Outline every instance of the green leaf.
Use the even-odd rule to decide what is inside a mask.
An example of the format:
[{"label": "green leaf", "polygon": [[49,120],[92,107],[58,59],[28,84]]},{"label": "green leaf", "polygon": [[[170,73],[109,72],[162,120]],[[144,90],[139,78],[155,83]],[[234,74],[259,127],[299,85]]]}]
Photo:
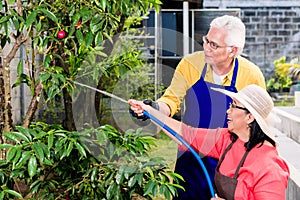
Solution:
[{"label": "green leaf", "polygon": [[41,180],[37,179],[39,180],[34,181],[30,186],[31,192],[34,193],[38,193],[39,189],[42,184],[41,185]]},{"label": "green leaf", "polygon": [[113,159],[112,158],[114,155],[115,148],[113,147],[115,147],[114,144],[110,143],[109,143],[108,150],[109,155],[109,159]]},{"label": "green leaf", "polygon": [[17,149],[16,147],[13,147],[9,149],[7,155],[7,159],[6,157],[7,161],[8,161],[12,160],[14,157],[16,153]]},{"label": "green leaf", "polygon": [[137,176],[133,176],[129,179],[128,184],[128,186],[131,187],[133,187],[137,180]]},{"label": "green leaf", "polygon": [[36,26],[37,32],[41,32],[41,30],[42,24],[40,19],[38,23]]},{"label": "green leaf", "polygon": [[167,187],[170,192],[172,195],[173,196],[175,196],[177,192],[176,186],[178,185],[172,184],[167,184]]},{"label": "green leaf", "polygon": [[71,141],[70,140],[68,147],[66,151],[66,156],[69,156],[71,152],[73,149],[74,143]]},{"label": "green leaf", "polygon": [[86,152],[84,148],[83,149],[82,145],[79,144],[81,143],[75,143],[75,145],[77,148],[77,149],[83,157],[86,157]]},{"label": "green leaf", "polygon": [[27,142],[30,142],[28,138],[23,134],[19,132],[12,132],[11,134],[15,136],[17,138]]},{"label": "green leaf", "polygon": [[137,175],[137,179],[139,186],[141,186],[143,181],[143,174],[141,173]]},{"label": "green leaf", "polygon": [[12,16],[8,15],[3,17],[0,19],[0,24],[1,24],[8,21],[11,17]]},{"label": "green leaf", "polygon": [[53,21],[56,23],[58,23],[58,19],[56,17],[51,11],[44,9],[40,9],[40,11],[41,11],[46,15]]},{"label": "green leaf", "polygon": [[108,188],[106,192],[106,195],[107,199],[112,199],[110,198],[114,197],[115,192],[116,192],[117,185],[118,184],[114,183],[112,184],[108,187]]},{"label": "green leaf", "polygon": [[123,164],[119,169],[116,175],[116,183],[120,185],[121,184],[122,184],[124,177],[124,170],[125,166]]},{"label": "green leaf", "polygon": [[34,11],[30,13],[26,21],[25,25],[27,29],[32,25],[35,20],[36,22],[37,10],[34,10]]},{"label": "green leaf", "polygon": [[54,135],[52,131],[50,134],[49,132],[48,141],[48,149],[51,149],[53,145],[54,139]]},{"label": "green leaf", "polygon": [[48,133],[44,131],[40,131],[39,133],[34,136],[34,140],[35,138],[36,140],[44,138],[47,134],[48,136]]},{"label": "green leaf", "polygon": [[38,36],[34,38],[33,45],[35,47],[37,47],[40,40],[39,38],[41,37]]},{"label": "green leaf", "polygon": [[63,148],[61,152],[59,153],[61,153],[60,158],[61,161],[64,157],[68,156],[67,155],[67,146],[66,148],[67,144],[68,143],[64,143],[63,146]]},{"label": "green leaf", "polygon": [[91,178],[91,182],[95,182],[97,179],[97,177],[98,173],[97,175],[98,169],[98,167],[95,167],[92,171]]},{"label": "green leaf", "polygon": [[32,138],[30,133],[30,129],[25,128],[21,126],[17,126],[16,129],[20,132],[24,134],[28,139],[30,141],[32,141]]},{"label": "green leaf", "polygon": [[16,152],[14,158],[12,162],[13,162],[13,166],[15,166],[15,165],[19,160],[21,156],[22,152],[22,146],[20,145],[18,146],[16,146]]},{"label": "green leaf", "polygon": [[10,148],[14,146],[15,145],[9,144],[0,144],[0,149],[6,148]]},{"label": "green leaf", "polygon": [[102,2],[101,7],[104,11],[106,9],[107,1],[105,0],[101,0],[101,4]]},{"label": "green leaf", "polygon": [[51,156],[50,151],[51,150],[49,150],[47,145],[44,143],[39,143],[41,148],[42,148],[43,152],[46,157],[50,158],[50,154]]},{"label": "green leaf", "polygon": [[86,44],[87,47],[91,45],[94,39],[94,35],[90,32],[89,31],[86,35],[86,36],[85,40]]},{"label": "green leaf", "polygon": [[18,20],[19,19],[15,17],[14,16],[12,20],[16,30],[19,30],[20,24]]},{"label": "green leaf", "polygon": [[156,184],[157,184],[154,180],[150,180],[146,185],[144,189],[145,193],[144,191],[144,195],[146,195],[151,194],[152,190],[155,185]]},{"label": "green leaf", "polygon": [[50,166],[53,165],[53,161],[49,160],[46,158],[45,158],[43,163]]},{"label": "green leaf", "polygon": [[96,34],[95,41],[95,45],[96,47],[100,45],[101,44],[103,40],[102,34],[103,33],[99,32]]},{"label": "green leaf", "polygon": [[152,189],[152,194],[155,198],[157,196],[158,190],[158,184],[157,183],[155,184],[154,185]]},{"label": "green leaf", "polygon": [[24,153],[23,151],[21,158],[17,164],[16,164],[15,168],[17,169],[23,166],[30,157],[31,153],[30,151],[25,151]]},{"label": "green leaf", "polygon": [[12,170],[9,176],[10,176],[10,178],[24,177],[24,170],[22,169],[18,169],[16,170]]},{"label": "green leaf", "polygon": [[30,159],[28,163],[28,171],[29,175],[31,178],[36,174],[37,168],[37,160],[35,156],[33,154],[30,158]]},{"label": "green leaf", "polygon": [[84,40],[82,32],[80,30],[76,30],[76,34],[75,32],[76,36],[77,40],[78,40],[79,44],[83,44],[82,43]]},{"label": "green leaf", "polygon": [[124,170],[125,172],[124,173],[124,177],[127,179],[134,173],[136,172],[137,168],[133,166],[126,166],[126,169]]},{"label": "green leaf", "polygon": [[40,143],[34,143],[32,146],[32,148],[35,154],[40,161],[43,162],[44,158],[44,154],[42,144]]},{"label": "green leaf", "polygon": [[18,138],[16,136],[11,133],[5,133],[4,136],[6,138],[9,140],[14,142],[18,144],[19,143],[20,143]]},{"label": "green leaf", "polygon": [[4,192],[12,195],[20,199],[22,199],[22,195],[17,192],[13,190],[5,189],[7,190],[3,190]]},{"label": "green leaf", "polygon": [[63,148],[66,141],[66,138],[60,138],[60,139],[56,141],[55,146],[55,154],[59,153],[64,150],[63,149]]},{"label": "green leaf", "polygon": [[100,23],[96,24],[95,24],[91,26],[91,32],[94,34],[98,32],[102,27],[102,24]]},{"label": "green leaf", "polygon": [[48,73],[44,73],[46,74],[42,74],[40,75],[40,79],[42,82],[46,82],[50,77],[51,79],[51,75]]},{"label": "green leaf", "polygon": [[[1,191],[0,195],[0,199],[4,199],[5,195],[5,192],[3,191]],[[2,3],[1,4],[2,6]],[[2,10],[2,9],[1,8],[1,10]]]},{"label": "green leaf", "polygon": [[103,34],[111,43],[112,44],[113,44],[113,40],[112,39],[108,34],[109,33],[103,32]]}]

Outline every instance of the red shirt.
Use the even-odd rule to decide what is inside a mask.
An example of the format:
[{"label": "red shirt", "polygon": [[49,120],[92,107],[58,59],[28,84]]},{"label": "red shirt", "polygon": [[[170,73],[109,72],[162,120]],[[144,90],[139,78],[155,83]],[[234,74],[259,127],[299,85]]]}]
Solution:
[{"label": "red shirt", "polygon": [[[286,195],[286,189],[288,184],[289,170],[286,163],[278,154],[276,147],[265,145],[260,146],[258,145],[249,152],[244,163],[239,172],[237,187],[235,193],[235,200],[268,200],[266,199],[275,200],[284,200]],[[194,147],[194,149],[206,155],[217,158],[220,158],[227,146],[231,143],[229,129],[208,129],[194,128],[183,124],[182,127],[183,138]],[[236,169],[241,159],[245,152],[244,141],[238,139],[226,155],[220,167],[220,173],[226,176],[233,177]]]}]

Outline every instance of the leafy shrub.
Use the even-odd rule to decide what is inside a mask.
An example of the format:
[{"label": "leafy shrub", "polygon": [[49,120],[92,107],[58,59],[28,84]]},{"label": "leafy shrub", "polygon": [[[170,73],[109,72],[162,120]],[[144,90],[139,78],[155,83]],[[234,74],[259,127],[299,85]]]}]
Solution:
[{"label": "leafy shrub", "polygon": [[4,135],[11,143],[0,144],[0,148],[8,150],[6,160],[1,161],[0,166],[0,179],[1,183],[0,194],[0,199],[8,199],[13,197],[31,199],[131,199],[137,195],[146,199],[150,199],[156,196],[161,195],[168,199],[176,195],[176,187],[183,188],[176,183],[183,177],[170,171],[167,165],[162,158],[149,158],[148,153],[151,146],[155,145],[155,139],[145,132],[140,129],[136,130],[129,130],[124,133],[118,132],[114,127],[107,125],[96,128],[88,128],[80,132],[71,132],[64,130],[59,125],[50,125],[40,122],[31,125],[28,129],[20,126],[16,126],[16,131],[4,134]]},{"label": "leafy shrub", "polygon": [[286,57],[283,56],[278,59],[274,61],[275,71],[275,76],[271,78],[267,81],[267,88],[269,92],[283,92],[285,88],[286,89],[290,88],[292,84],[294,84],[298,82],[300,71],[299,72],[300,67],[298,59],[294,59],[289,62],[286,61]]}]

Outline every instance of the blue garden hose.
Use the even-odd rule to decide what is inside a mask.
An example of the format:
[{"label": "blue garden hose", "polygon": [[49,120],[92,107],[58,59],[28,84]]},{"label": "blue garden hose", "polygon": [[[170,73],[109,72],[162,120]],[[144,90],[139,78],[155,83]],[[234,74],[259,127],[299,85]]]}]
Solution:
[{"label": "blue garden hose", "polygon": [[182,144],[186,146],[195,157],[199,163],[202,168],[203,171],[205,175],[207,182],[208,183],[212,198],[213,197],[215,197],[215,195],[211,180],[210,179],[209,175],[205,166],[199,155],[196,152],[186,141],[173,130],[169,127],[163,123],[146,111],[144,109],[143,114],[148,117],[156,123],[167,131],[179,140]]}]

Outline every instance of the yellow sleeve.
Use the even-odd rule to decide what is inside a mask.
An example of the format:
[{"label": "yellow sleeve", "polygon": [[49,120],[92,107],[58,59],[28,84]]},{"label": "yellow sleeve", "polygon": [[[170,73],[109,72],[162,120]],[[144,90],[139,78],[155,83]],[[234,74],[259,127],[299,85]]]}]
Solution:
[{"label": "yellow sleeve", "polygon": [[176,68],[170,85],[165,92],[162,97],[157,100],[158,102],[162,102],[166,103],[169,107],[170,108],[171,116],[172,116],[180,110],[180,104],[181,104],[183,100],[187,90],[195,83],[199,80],[202,71],[205,63],[204,62],[204,56],[203,52],[196,52],[188,55],[181,60]]}]

